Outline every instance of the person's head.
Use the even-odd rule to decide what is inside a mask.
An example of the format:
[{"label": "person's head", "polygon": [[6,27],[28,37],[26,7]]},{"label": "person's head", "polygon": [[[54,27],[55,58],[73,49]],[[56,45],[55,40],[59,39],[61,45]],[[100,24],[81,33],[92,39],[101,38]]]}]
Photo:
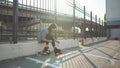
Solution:
[{"label": "person's head", "polygon": [[49,32],[55,32],[56,28],[56,24],[52,23],[48,28]]}]

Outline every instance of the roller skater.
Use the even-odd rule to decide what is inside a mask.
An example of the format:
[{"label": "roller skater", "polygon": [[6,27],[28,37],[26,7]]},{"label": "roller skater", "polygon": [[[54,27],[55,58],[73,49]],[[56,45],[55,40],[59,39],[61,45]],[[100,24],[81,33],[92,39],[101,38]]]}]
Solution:
[{"label": "roller skater", "polygon": [[46,45],[43,50],[42,53],[43,54],[50,54],[52,52],[50,52],[48,44],[51,43],[53,47],[55,55],[55,56],[59,56],[57,55],[62,54],[61,50],[55,47],[55,42],[59,44],[60,42],[55,39],[55,38],[56,24],[52,23],[49,27],[44,29],[39,33],[38,38],[37,38],[39,43],[46,43]]}]

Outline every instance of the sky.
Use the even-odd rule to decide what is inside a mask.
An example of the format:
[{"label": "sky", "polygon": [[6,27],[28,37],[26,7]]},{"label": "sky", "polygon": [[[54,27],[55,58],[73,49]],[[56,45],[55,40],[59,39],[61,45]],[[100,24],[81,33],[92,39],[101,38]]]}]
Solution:
[{"label": "sky", "polygon": [[102,20],[104,17],[105,12],[106,10],[106,6],[105,8],[106,3],[105,0],[77,0],[81,5],[85,5],[87,10],[90,11],[92,10],[93,14],[99,15],[97,16],[100,17]]},{"label": "sky", "polygon": [[[97,15],[98,17],[99,18],[104,19],[105,9],[106,11],[105,5],[105,3],[106,5],[105,0],[75,0],[77,5],[82,7],[85,6],[86,6],[86,10],[90,12],[91,10],[93,13],[93,15]],[[73,0],[64,0],[66,1],[62,0],[58,0],[57,5],[58,3],[57,7],[59,8],[58,11],[60,12],[64,11],[62,12],[68,12],[68,14],[72,14],[72,8],[68,7],[69,6],[65,4],[69,4],[66,2],[71,2],[71,4]],[[76,16],[78,13],[79,12],[76,12]],[[64,6],[65,6],[65,7],[64,8]],[[66,7],[67,7],[67,8],[66,9]],[[70,10],[71,10],[71,11],[70,12]]]}]

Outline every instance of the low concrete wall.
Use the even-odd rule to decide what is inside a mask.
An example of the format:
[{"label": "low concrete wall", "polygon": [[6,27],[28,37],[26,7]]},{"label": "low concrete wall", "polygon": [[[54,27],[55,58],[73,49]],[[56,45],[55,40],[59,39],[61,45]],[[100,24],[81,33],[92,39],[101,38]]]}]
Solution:
[{"label": "low concrete wall", "polygon": [[[44,44],[38,44],[37,41],[29,41],[29,42],[14,44],[0,44],[0,62],[2,60],[14,58],[24,56],[31,55],[37,53],[38,51],[42,51],[44,46],[46,45]],[[61,49],[69,48],[79,46],[79,42],[76,40],[70,39],[66,39],[68,40],[59,40],[60,42],[61,43],[56,45],[56,46]],[[53,50],[52,46],[53,45],[49,44],[50,50]]]}]

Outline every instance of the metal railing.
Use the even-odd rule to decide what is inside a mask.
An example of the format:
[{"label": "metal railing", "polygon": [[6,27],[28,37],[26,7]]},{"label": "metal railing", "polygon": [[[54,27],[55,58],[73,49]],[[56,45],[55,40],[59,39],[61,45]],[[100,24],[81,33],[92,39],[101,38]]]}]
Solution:
[{"label": "metal railing", "polygon": [[[92,11],[90,12],[87,11],[85,7],[86,6],[79,6],[76,2],[74,3],[70,2],[67,0],[66,0],[66,4],[71,8],[73,8],[73,9],[69,11],[74,11],[74,10],[84,15],[76,15],[76,13],[72,15],[70,15],[64,12],[58,12],[56,8],[59,8],[56,6],[55,8],[55,1],[53,0],[48,0],[49,4],[48,5],[46,1],[38,0],[35,1],[38,2],[38,3],[33,3],[37,5],[37,6],[35,6],[31,5],[31,1],[34,2],[34,0],[24,0],[25,1],[30,1],[30,5],[23,3],[23,1],[21,0],[22,2],[17,4],[18,5],[17,9],[18,8],[17,16],[18,20],[17,21],[16,18],[12,18],[16,15],[13,15],[13,10],[15,10],[14,1],[16,0],[11,1],[7,0],[3,2],[1,0],[0,3],[0,23],[1,21],[0,30],[0,40],[6,39],[5,40],[10,40],[8,39],[4,38],[6,37],[10,38],[11,41],[12,38],[12,41],[17,43],[18,40],[19,42],[19,38],[24,37],[22,38],[26,39],[30,37],[37,37],[37,33],[43,28],[47,27],[49,26],[45,24],[55,23],[59,26],[57,27],[62,27],[63,30],[62,31],[58,29],[58,37],[61,38],[80,38],[85,38],[90,37],[88,38],[99,37],[105,37],[106,35],[106,26],[104,21],[99,18],[99,20],[97,15],[93,15]],[[16,30],[16,34],[17,33],[15,37],[18,38],[15,40],[14,38],[13,40],[14,32],[13,30],[16,28],[13,29],[14,26],[16,26],[18,29]],[[49,6],[49,8],[48,9],[38,6],[39,3],[39,1],[41,5],[45,6],[43,7]],[[18,22],[16,25],[15,24],[15,20]],[[65,20],[69,20],[69,22],[63,21]],[[86,29],[87,28],[90,30],[86,31]],[[46,25],[42,25],[41,27],[41,23]],[[78,30],[78,32],[74,31],[76,30]],[[89,19],[85,18],[88,17]],[[4,13],[5,11],[6,13],[6,14]],[[43,4],[41,4],[42,3],[43,1]],[[19,3],[19,0],[18,1]],[[39,21],[36,21],[37,20]],[[77,26],[77,29],[76,28]],[[66,32],[67,31],[69,32]],[[60,33],[61,32],[63,33]]]}]

